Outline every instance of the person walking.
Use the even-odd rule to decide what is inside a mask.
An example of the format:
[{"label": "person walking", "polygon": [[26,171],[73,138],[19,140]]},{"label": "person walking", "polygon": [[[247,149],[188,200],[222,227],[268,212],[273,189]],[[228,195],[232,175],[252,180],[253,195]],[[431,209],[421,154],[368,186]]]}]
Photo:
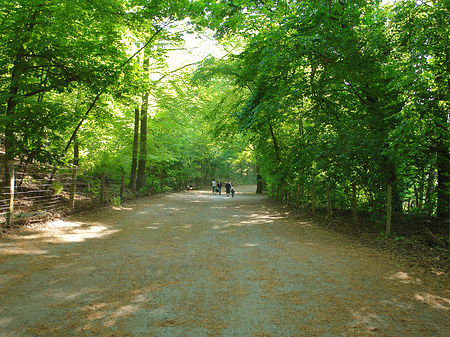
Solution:
[{"label": "person walking", "polygon": [[216,185],[217,185],[215,180],[213,178],[211,185],[212,183],[212,189],[214,195],[216,192]]},{"label": "person walking", "polygon": [[231,192],[232,186],[229,180],[225,185],[226,193],[226,194],[228,198]]},{"label": "person walking", "polygon": [[217,190],[219,194],[220,196],[221,194],[222,182],[221,184],[220,180],[217,184]]}]

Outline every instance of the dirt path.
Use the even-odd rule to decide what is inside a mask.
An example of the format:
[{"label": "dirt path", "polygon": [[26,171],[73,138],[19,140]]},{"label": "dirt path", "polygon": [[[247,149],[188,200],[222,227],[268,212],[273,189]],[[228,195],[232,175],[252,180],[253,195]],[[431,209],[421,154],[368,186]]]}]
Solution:
[{"label": "dirt path", "polygon": [[317,228],[312,223],[290,219],[268,206],[263,197],[243,192],[232,198],[194,191],[137,201],[128,208],[55,222],[41,227],[27,228],[0,239],[0,336],[298,336],[450,336],[450,290],[448,285],[437,286],[417,277],[402,264],[372,250],[354,245],[345,239]]}]

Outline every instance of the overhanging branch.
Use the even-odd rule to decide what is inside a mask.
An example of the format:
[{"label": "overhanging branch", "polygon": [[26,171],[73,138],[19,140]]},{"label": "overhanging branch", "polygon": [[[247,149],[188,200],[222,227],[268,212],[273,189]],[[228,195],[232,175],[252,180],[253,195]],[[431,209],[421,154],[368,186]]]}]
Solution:
[{"label": "overhanging branch", "polygon": [[[64,150],[63,156],[67,152],[76,136],[77,133],[85,119],[87,118],[97,102],[103,93],[105,92],[106,88],[104,88],[98,93],[92,102],[84,115],[73,132],[71,137],[69,141]],[[170,23],[166,23],[166,24],[158,28],[155,32],[142,47],[131,56],[124,62],[120,65],[118,69],[122,69],[134,58],[152,42],[157,35],[167,27]]]}]

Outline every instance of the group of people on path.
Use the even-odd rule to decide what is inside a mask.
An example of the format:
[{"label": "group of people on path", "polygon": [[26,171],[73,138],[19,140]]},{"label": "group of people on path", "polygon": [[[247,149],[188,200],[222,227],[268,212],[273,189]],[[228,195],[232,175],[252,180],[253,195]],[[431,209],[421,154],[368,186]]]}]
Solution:
[{"label": "group of people on path", "polygon": [[[213,194],[219,193],[217,194],[221,195],[222,185],[221,181],[217,182],[213,179],[212,182],[212,188]],[[228,198],[230,195],[233,197],[234,197],[235,191],[233,187],[232,186],[230,181],[227,181],[226,185],[225,183],[225,191]]]}]

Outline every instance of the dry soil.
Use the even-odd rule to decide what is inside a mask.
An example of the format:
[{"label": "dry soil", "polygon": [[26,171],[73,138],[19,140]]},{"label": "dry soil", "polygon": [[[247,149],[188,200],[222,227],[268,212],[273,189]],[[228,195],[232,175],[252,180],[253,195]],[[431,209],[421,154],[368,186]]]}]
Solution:
[{"label": "dry soil", "polygon": [[255,195],[253,187],[241,187],[234,198],[205,191],[191,191],[138,200],[124,207],[71,217],[45,224],[22,228],[0,238],[0,336],[286,336],[450,336],[450,288],[436,277],[431,280],[422,278],[406,264],[385,254],[356,244],[338,234],[325,231],[308,220],[295,220],[271,206],[264,197]]}]

